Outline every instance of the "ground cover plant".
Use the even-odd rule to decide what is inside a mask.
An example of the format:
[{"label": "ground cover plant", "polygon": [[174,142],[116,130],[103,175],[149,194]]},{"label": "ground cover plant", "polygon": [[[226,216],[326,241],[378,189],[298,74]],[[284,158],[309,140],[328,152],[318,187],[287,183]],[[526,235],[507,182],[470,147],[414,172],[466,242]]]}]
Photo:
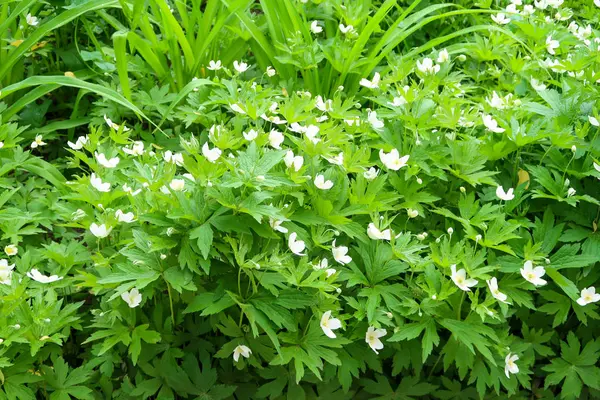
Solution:
[{"label": "ground cover plant", "polygon": [[431,1],[421,0],[118,0],[61,1],[5,0],[0,1],[0,248],[0,399],[389,399],[600,398],[599,232],[600,198],[600,2],[596,0]]}]

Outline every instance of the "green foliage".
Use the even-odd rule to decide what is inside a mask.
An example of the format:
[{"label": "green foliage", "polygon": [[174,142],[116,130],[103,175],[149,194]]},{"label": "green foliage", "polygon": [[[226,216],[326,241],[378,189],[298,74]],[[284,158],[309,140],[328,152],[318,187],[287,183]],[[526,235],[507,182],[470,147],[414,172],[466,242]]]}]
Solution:
[{"label": "green foliage", "polygon": [[547,0],[518,2],[391,0],[105,0],[45,2],[7,0],[0,2],[0,244],[3,254],[0,264],[0,399],[383,399],[600,398],[600,317],[598,313],[600,170],[600,42],[598,2]]}]

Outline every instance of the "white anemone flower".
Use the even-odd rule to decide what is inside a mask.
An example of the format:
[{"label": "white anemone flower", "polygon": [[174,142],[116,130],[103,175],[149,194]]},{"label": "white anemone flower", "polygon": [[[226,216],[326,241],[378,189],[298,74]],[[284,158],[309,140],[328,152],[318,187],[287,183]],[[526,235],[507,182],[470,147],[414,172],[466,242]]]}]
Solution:
[{"label": "white anemone flower", "polygon": [[222,62],[219,60],[213,61],[215,60],[211,60],[210,59],[209,64],[207,67],[208,70],[215,71],[222,69]]},{"label": "white anemone flower", "polygon": [[600,301],[600,294],[596,293],[596,291],[595,287],[589,287],[582,290],[581,291],[581,296],[578,300],[577,298],[577,303],[582,306]]},{"label": "white anemone flower", "polygon": [[319,21],[315,20],[313,20],[310,25],[310,28],[313,34],[318,34],[322,32],[323,32],[323,28],[320,26],[319,25]]},{"label": "white anemone flower", "polygon": [[335,260],[339,263],[343,265],[350,263],[352,259],[348,254],[347,256],[348,251],[348,247],[344,246],[340,246],[336,247],[336,240],[334,240],[332,244],[332,253]]},{"label": "white anemone flower", "polygon": [[496,190],[496,196],[500,199],[505,201],[509,201],[514,199],[515,195],[514,194],[514,189],[510,188],[505,192],[502,186],[498,186]]},{"label": "white anemone flower", "polygon": [[470,291],[470,287],[477,285],[478,281],[471,278],[467,280],[465,269],[456,270],[456,266],[454,263],[451,267],[451,278],[458,288],[464,291]]},{"label": "white anemone flower", "polygon": [[559,41],[552,39],[551,35],[546,38],[546,48],[549,54],[554,55],[556,54],[554,50],[560,47],[560,45]]},{"label": "white anemone flower", "polygon": [[79,150],[83,148],[89,141],[89,139],[87,135],[83,136],[79,136],[75,143],[73,143],[69,141],[67,142],[68,146],[74,150]]},{"label": "white anemone flower", "polygon": [[376,329],[371,325],[366,332],[365,341],[377,355],[378,354],[378,350],[382,350],[384,346],[380,339],[382,337],[386,335],[387,331],[384,329]]},{"label": "white anemone flower", "polygon": [[97,190],[101,192],[109,192],[111,189],[111,184],[108,182],[103,182],[100,177],[96,176],[93,172],[90,177],[90,184]]},{"label": "white anemone flower", "polygon": [[210,149],[208,142],[205,142],[202,148],[202,153],[205,158],[211,163],[215,163],[219,158],[223,152],[217,147],[212,148],[214,149]]},{"label": "white anemone flower", "polygon": [[369,80],[365,78],[362,78],[359,83],[362,86],[367,87],[365,88],[375,89],[379,88],[380,76],[379,72],[376,72],[372,80]]},{"label": "white anemone flower", "polygon": [[435,64],[431,58],[426,57],[422,60],[418,60],[416,63],[417,69],[421,72],[425,74],[431,75],[436,74],[439,72],[441,67],[439,65]]},{"label": "white anemone flower", "polygon": [[331,318],[331,310],[324,313],[320,321],[320,325],[322,329],[326,336],[330,338],[336,338],[336,334],[332,331],[341,328],[341,323],[339,319],[335,318]]},{"label": "white anemone flower", "polygon": [[541,266],[533,267],[533,262],[529,260],[524,263],[524,267],[520,271],[524,279],[536,286],[544,286],[547,282],[543,279],[540,278],[545,275],[545,268]]},{"label": "white anemone flower", "polygon": [[112,230],[112,226],[111,228],[107,228],[105,224],[97,225],[96,223],[92,223],[89,228],[92,234],[97,237],[99,238],[103,238],[108,236]]},{"label": "white anemone flower", "polygon": [[496,23],[500,25],[504,25],[509,23],[512,21],[503,13],[499,13],[495,15],[490,16],[492,17],[490,18]]},{"label": "white anemone flower", "polygon": [[292,150],[289,150],[284,157],[284,162],[287,168],[289,168],[293,167],[296,172],[297,172],[301,169],[303,165],[304,159],[301,155],[295,156]]},{"label": "white anemone flower", "polygon": [[50,283],[61,280],[64,278],[56,275],[47,276],[40,273],[40,271],[34,268],[27,272],[27,276],[32,279],[40,283]]},{"label": "white anemone flower", "polygon": [[334,183],[330,180],[325,180],[325,179],[324,175],[320,174],[319,174],[314,178],[314,183],[316,187],[322,190],[328,190],[332,188]]},{"label": "white anemone flower", "polygon": [[387,154],[380,148],[379,155],[380,159],[383,164],[389,169],[396,171],[406,166],[409,159],[411,155],[406,155],[401,158],[397,149],[393,149]]},{"label": "white anemone flower", "polygon": [[244,345],[239,345],[234,349],[233,354],[233,358],[235,362],[239,362],[238,361],[241,354],[244,358],[249,358],[252,353],[251,349],[248,347]]},{"label": "white anemone flower", "polygon": [[144,154],[144,143],[141,141],[136,141],[132,144],[131,148],[126,147],[122,148],[125,153],[130,155],[139,156]]},{"label": "white anemone flower", "polygon": [[130,223],[134,222],[135,216],[133,212],[131,212],[125,213],[121,210],[119,209],[115,212],[115,216],[119,222]]},{"label": "white anemone flower", "polygon": [[296,240],[297,238],[297,234],[296,232],[292,232],[289,237],[288,240],[288,246],[289,248],[292,252],[293,253],[297,255],[302,256],[306,255],[306,253],[301,253],[306,249],[305,242],[301,240]]},{"label": "white anemone flower", "polygon": [[140,305],[142,300],[142,296],[138,289],[134,288],[129,291],[121,294],[121,298],[127,303],[130,308],[134,308]]},{"label": "white anemone flower", "polygon": [[373,180],[378,176],[379,172],[379,170],[378,169],[374,167],[371,167],[363,173],[363,177],[369,181]]},{"label": "white anemone flower", "polygon": [[369,110],[367,119],[373,128],[373,129],[378,130],[383,128],[384,126],[384,121],[380,119],[377,118],[377,112],[375,111],[370,111]]},{"label": "white anemone flower", "polygon": [[247,132],[243,132],[243,136],[247,141],[251,141],[255,140],[258,136],[258,132],[256,130],[252,129],[251,129]]},{"label": "white anemone flower", "polygon": [[242,73],[246,71],[249,67],[247,63],[240,61],[235,60],[233,63],[234,68],[238,73]]},{"label": "white anemone flower", "polygon": [[498,123],[491,115],[485,114],[482,117],[483,123],[488,130],[495,133],[501,133],[505,132],[505,129],[498,126]]},{"label": "white anemone flower", "polygon": [[516,355],[511,355],[511,353],[510,353],[506,356],[505,361],[505,375],[509,378],[510,378],[510,374],[515,374],[519,372],[518,366],[514,363],[520,358]]},{"label": "white anemone flower", "polygon": [[282,132],[278,131],[279,130],[272,129],[269,134],[269,143],[273,148],[277,149],[281,149],[281,144],[282,144],[284,140],[284,136]]},{"label": "white anemone flower", "polygon": [[370,223],[368,226],[367,230],[367,234],[371,239],[376,240],[391,240],[391,230],[389,229],[382,231],[377,228],[374,223]]},{"label": "white anemone flower", "polygon": [[498,283],[496,277],[492,277],[492,278],[486,281],[487,284],[493,297],[498,300],[505,303],[507,302],[507,295],[499,291]]},{"label": "white anemone flower", "polygon": [[98,163],[104,167],[110,169],[114,168],[119,164],[120,160],[118,157],[114,157],[109,159],[102,153],[95,152],[95,157]]}]

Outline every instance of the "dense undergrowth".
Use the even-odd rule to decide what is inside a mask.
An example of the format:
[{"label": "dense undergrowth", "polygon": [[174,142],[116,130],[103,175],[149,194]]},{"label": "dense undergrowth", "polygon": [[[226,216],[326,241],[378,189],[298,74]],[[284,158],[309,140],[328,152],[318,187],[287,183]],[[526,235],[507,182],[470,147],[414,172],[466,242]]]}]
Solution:
[{"label": "dense undergrowth", "polygon": [[596,0],[431,1],[375,0],[106,0],[68,1],[0,0],[0,244],[5,254],[0,261],[0,399],[387,399],[600,398],[600,317],[598,313],[600,182],[600,2]]}]

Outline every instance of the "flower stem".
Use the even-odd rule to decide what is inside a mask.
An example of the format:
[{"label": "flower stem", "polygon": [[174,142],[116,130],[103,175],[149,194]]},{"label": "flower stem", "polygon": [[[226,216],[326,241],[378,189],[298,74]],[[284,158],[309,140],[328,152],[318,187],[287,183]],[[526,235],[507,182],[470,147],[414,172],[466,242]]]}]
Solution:
[{"label": "flower stem", "polygon": [[457,320],[461,321],[461,315],[462,305],[464,301],[466,292],[463,291],[457,312]]}]

